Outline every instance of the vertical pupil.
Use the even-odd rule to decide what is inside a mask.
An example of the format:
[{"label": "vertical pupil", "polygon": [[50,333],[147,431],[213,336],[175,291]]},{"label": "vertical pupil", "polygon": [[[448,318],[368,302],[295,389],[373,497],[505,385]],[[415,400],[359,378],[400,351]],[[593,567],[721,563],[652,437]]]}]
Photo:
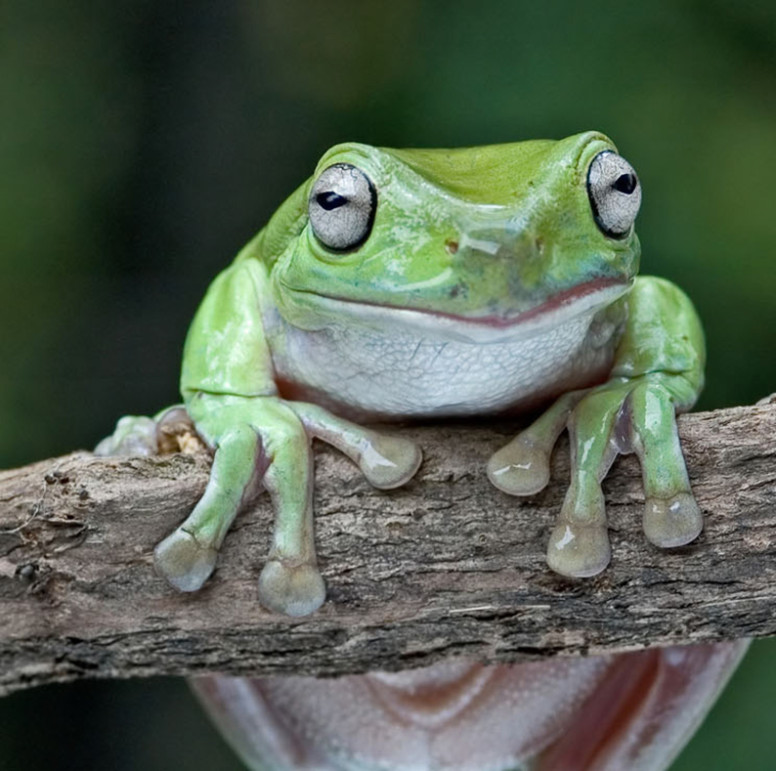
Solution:
[{"label": "vertical pupil", "polygon": [[633,193],[637,185],[637,177],[633,174],[627,173],[619,176],[613,184],[613,188],[618,191],[627,194]]},{"label": "vertical pupil", "polygon": [[324,210],[329,211],[340,207],[344,205],[348,202],[348,199],[333,191],[326,191],[316,195],[316,201]]}]

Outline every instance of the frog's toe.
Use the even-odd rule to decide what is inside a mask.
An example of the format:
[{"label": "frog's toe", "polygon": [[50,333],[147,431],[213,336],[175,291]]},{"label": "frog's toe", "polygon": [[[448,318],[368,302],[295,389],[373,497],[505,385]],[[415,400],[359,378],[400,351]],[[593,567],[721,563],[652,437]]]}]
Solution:
[{"label": "frog's toe", "polygon": [[488,477],[493,485],[507,494],[518,496],[532,495],[542,490],[548,484],[550,476],[549,455],[545,448],[538,446],[519,435],[517,438],[491,456],[487,466]]},{"label": "frog's toe", "polygon": [[99,456],[114,456],[118,455],[139,456],[148,456],[155,455],[158,451],[156,431],[156,422],[151,418],[143,416],[124,416],[118,420],[114,433],[100,441],[93,453]]},{"label": "frog's toe", "polygon": [[597,575],[605,569],[610,562],[611,552],[606,526],[597,525],[580,525],[561,521],[554,529],[551,535],[547,551],[547,563],[551,569],[562,575],[574,578],[583,578]]},{"label": "frog's toe", "polygon": [[211,574],[215,566],[217,555],[216,548],[201,545],[191,534],[178,527],[174,532],[157,545],[154,553],[156,569],[177,589],[186,592],[198,591]]},{"label": "frog's toe", "polygon": [[302,402],[295,402],[292,409],[311,435],[334,446],[356,463],[369,482],[378,489],[390,489],[398,487],[409,481],[417,471],[422,461],[422,454],[418,446],[410,440],[368,429],[334,415],[327,410],[316,405]]},{"label": "frog's toe", "polygon": [[422,453],[419,447],[412,441],[399,437],[379,434],[375,434],[373,440],[365,443],[359,461],[359,467],[366,478],[373,486],[379,489],[392,489],[403,485],[415,475],[422,461]]},{"label": "frog's toe", "polygon": [[264,567],[259,578],[259,597],[261,602],[267,609],[290,616],[298,617],[311,614],[324,603],[326,592],[324,582],[316,566],[309,563],[291,565],[277,559],[270,559]]},{"label": "frog's toe", "polygon": [[691,493],[687,492],[681,492],[673,496],[666,498],[651,497],[647,498],[643,522],[644,532],[649,541],[658,546],[665,548],[677,547],[690,543],[701,533],[703,526],[703,518],[699,507]]}]

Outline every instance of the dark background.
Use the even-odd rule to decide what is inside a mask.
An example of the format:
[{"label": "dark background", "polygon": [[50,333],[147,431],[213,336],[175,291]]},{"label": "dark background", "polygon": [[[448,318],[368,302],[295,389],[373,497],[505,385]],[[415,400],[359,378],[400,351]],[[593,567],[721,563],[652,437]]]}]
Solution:
[{"label": "dark background", "polygon": [[[692,296],[706,325],[710,357],[702,409],[752,402],[776,389],[776,271],[776,5],[770,0],[743,2],[461,2],[422,0],[251,3],[156,0],[117,0],[112,3],[4,0],[0,13],[0,468],[95,445],[123,413],[147,414],[175,401],[182,340],[192,314],[212,278],[311,170],[328,145],[350,139],[391,146],[449,146],[556,137],[595,127],[610,135],[641,175],[645,199],[638,226],[643,246],[642,271],[672,278]],[[40,688],[0,700],[0,769],[238,769],[180,681],[152,680]],[[757,643],[707,722],[675,765],[676,770],[774,767],[774,642]]]}]

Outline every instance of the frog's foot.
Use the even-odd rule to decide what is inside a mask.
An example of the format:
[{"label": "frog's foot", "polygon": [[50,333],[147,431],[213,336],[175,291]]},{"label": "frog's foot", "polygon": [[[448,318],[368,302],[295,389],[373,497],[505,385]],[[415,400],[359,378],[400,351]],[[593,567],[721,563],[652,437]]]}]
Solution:
[{"label": "frog's foot", "polygon": [[687,384],[677,377],[652,372],[645,376],[615,381],[593,389],[564,396],[531,426],[493,456],[488,467],[490,479],[497,487],[513,495],[530,495],[542,489],[549,479],[549,457],[557,438],[565,427],[569,429],[571,449],[571,480],[557,524],[551,535],[547,553],[548,565],[557,572],[570,577],[590,577],[603,571],[611,560],[601,482],[618,453],[636,452],[641,462],[645,492],[644,531],[650,542],[663,547],[672,547],[690,543],[702,530],[702,515],[692,495],[676,428],[674,386],[681,395]]},{"label": "frog's foot", "polygon": [[571,480],[557,524],[550,539],[547,552],[548,565],[556,572],[571,577],[590,577],[603,571],[609,563],[611,555],[607,531],[604,496],[600,484],[618,452],[616,422],[627,394],[594,389],[583,397],[569,413],[567,422],[571,447]]},{"label": "frog's foot", "polygon": [[681,492],[670,497],[664,498],[648,498],[646,502],[643,525],[646,537],[655,545],[665,548],[682,546],[691,542],[701,533],[703,526],[702,514],[698,505],[693,496],[690,492]]},{"label": "frog's foot", "polygon": [[546,487],[550,478],[550,457],[554,446],[559,436],[565,428],[569,417],[574,407],[584,395],[584,391],[568,393],[561,397],[528,428],[492,456],[487,465],[488,476],[493,485],[510,495],[521,496],[533,495]]},{"label": "frog's foot", "polygon": [[584,492],[580,490],[578,481],[576,488],[573,483],[569,488],[559,517],[550,537],[547,552],[547,561],[550,568],[559,574],[571,577],[591,577],[603,571],[609,563],[611,555],[606,523],[604,497],[598,485],[582,485]]},{"label": "frog's foot", "polygon": [[263,480],[275,504],[276,520],[271,553],[259,579],[259,596],[263,605],[271,610],[293,616],[304,616],[317,610],[325,600],[325,586],[316,564],[313,535],[312,508],[312,457],[309,444],[311,437],[316,437],[334,446],[356,463],[372,485],[381,489],[391,489],[406,483],[416,472],[422,459],[420,451],[414,443],[401,438],[381,434],[346,421],[315,405],[292,401],[285,406],[300,423],[293,428],[289,425],[285,439],[280,443],[274,435],[270,438],[269,453],[273,458]]},{"label": "frog's foot", "polygon": [[357,425],[333,415],[317,405],[299,402],[290,405],[311,435],[332,445],[356,463],[370,484],[379,489],[392,489],[406,484],[416,473],[422,461],[422,452],[415,443],[401,437],[383,434]]},{"label": "frog's foot", "polygon": [[103,456],[130,455],[135,456],[149,456],[157,454],[158,450],[156,428],[156,423],[153,418],[142,416],[125,416],[119,419],[113,434],[101,440],[94,450],[94,455]]},{"label": "frog's foot", "polygon": [[241,426],[225,433],[219,442],[205,493],[185,521],[156,547],[154,557],[157,571],[180,591],[190,592],[198,590],[211,574],[215,566],[217,553],[228,529],[242,505],[244,498],[256,488],[257,472],[261,458],[261,444],[257,433],[249,426]]},{"label": "frog's foot", "polygon": [[178,589],[191,592],[199,588],[214,569],[217,552],[236,514],[257,490],[260,482],[270,494],[276,515],[270,556],[259,581],[259,598],[268,609],[296,616],[312,613],[325,600],[325,587],[317,566],[314,544],[312,499],[313,479],[312,437],[317,437],[335,446],[351,458],[374,486],[386,489],[402,485],[414,475],[422,458],[416,445],[404,439],[386,436],[345,421],[314,405],[286,401],[273,397],[246,398],[200,394],[192,406],[203,414],[197,425],[216,449],[207,489],[185,522],[156,548],[156,568]]},{"label": "frog's foot", "polygon": [[159,544],[154,551],[154,558],[157,569],[178,591],[189,592],[198,590],[212,573],[216,563],[217,551],[213,546],[200,544],[194,535],[179,527]]},{"label": "frog's foot", "polygon": [[648,540],[657,546],[665,548],[677,547],[690,543],[701,533],[703,526],[702,513],[692,494],[677,430],[673,400],[669,381],[664,384],[640,383],[632,392],[629,399],[631,445],[641,464],[646,501],[643,522],[644,531]]},{"label": "frog's foot", "polygon": [[272,558],[266,562],[259,579],[259,598],[266,609],[296,617],[307,615],[315,611],[323,604],[326,594],[325,585],[316,565],[308,563],[296,564]]},{"label": "frog's foot", "polygon": [[392,488],[403,484],[413,476],[420,463],[420,453],[414,444],[403,439],[385,436],[343,420],[315,405],[298,402],[286,402],[276,408],[284,410],[282,419],[278,416],[272,431],[261,429],[264,451],[270,461],[263,479],[265,486],[272,498],[276,514],[272,550],[259,579],[259,599],[268,609],[294,616],[306,615],[318,609],[325,600],[325,587],[316,563],[313,532],[313,465],[310,441],[313,436],[330,443],[356,462],[369,481],[378,488]]},{"label": "frog's foot", "polygon": [[100,456],[130,455],[135,456],[148,456],[178,452],[193,453],[203,448],[203,442],[197,435],[193,424],[183,405],[175,405],[160,412],[152,418],[143,416],[125,416],[119,419],[113,434],[100,441],[94,450],[94,454]]}]

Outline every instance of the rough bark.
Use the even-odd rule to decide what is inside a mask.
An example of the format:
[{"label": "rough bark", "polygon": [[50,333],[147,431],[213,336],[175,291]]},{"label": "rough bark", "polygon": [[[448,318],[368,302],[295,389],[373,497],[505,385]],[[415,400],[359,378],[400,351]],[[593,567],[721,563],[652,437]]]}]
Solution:
[{"label": "rough bark", "polygon": [[707,522],[702,536],[688,547],[665,552],[646,543],[640,528],[642,495],[639,466],[633,456],[618,461],[605,485],[613,552],[610,569],[592,580],[566,580],[550,572],[543,561],[546,540],[561,502],[568,473],[568,452],[563,444],[555,454],[553,482],[545,492],[527,499],[510,498],[489,485],[483,469],[488,456],[514,432],[515,425],[448,425],[399,429],[422,444],[426,458],[417,478],[404,488],[385,493],[371,489],[348,461],[326,446],[316,448],[316,525],[320,564],[330,592],[326,605],[310,618],[292,619],[268,613],[257,603],[256,580],[269,544],[272,514],[265,496],[238,518],[223,547],[216,572],[199,593],[179,594],[152,570],[152,548],[189,512],[205,487],[209,458],[205,453],[144,458],[98,458],[83,452],[0,473],[0,692],[79,677],[125,677],[217,671],[239,674],[301,673],[327,675],[420,666],[454,654],[494,662],[776,634],[776,403],[683,416],[680,428],[694,490]]}]

